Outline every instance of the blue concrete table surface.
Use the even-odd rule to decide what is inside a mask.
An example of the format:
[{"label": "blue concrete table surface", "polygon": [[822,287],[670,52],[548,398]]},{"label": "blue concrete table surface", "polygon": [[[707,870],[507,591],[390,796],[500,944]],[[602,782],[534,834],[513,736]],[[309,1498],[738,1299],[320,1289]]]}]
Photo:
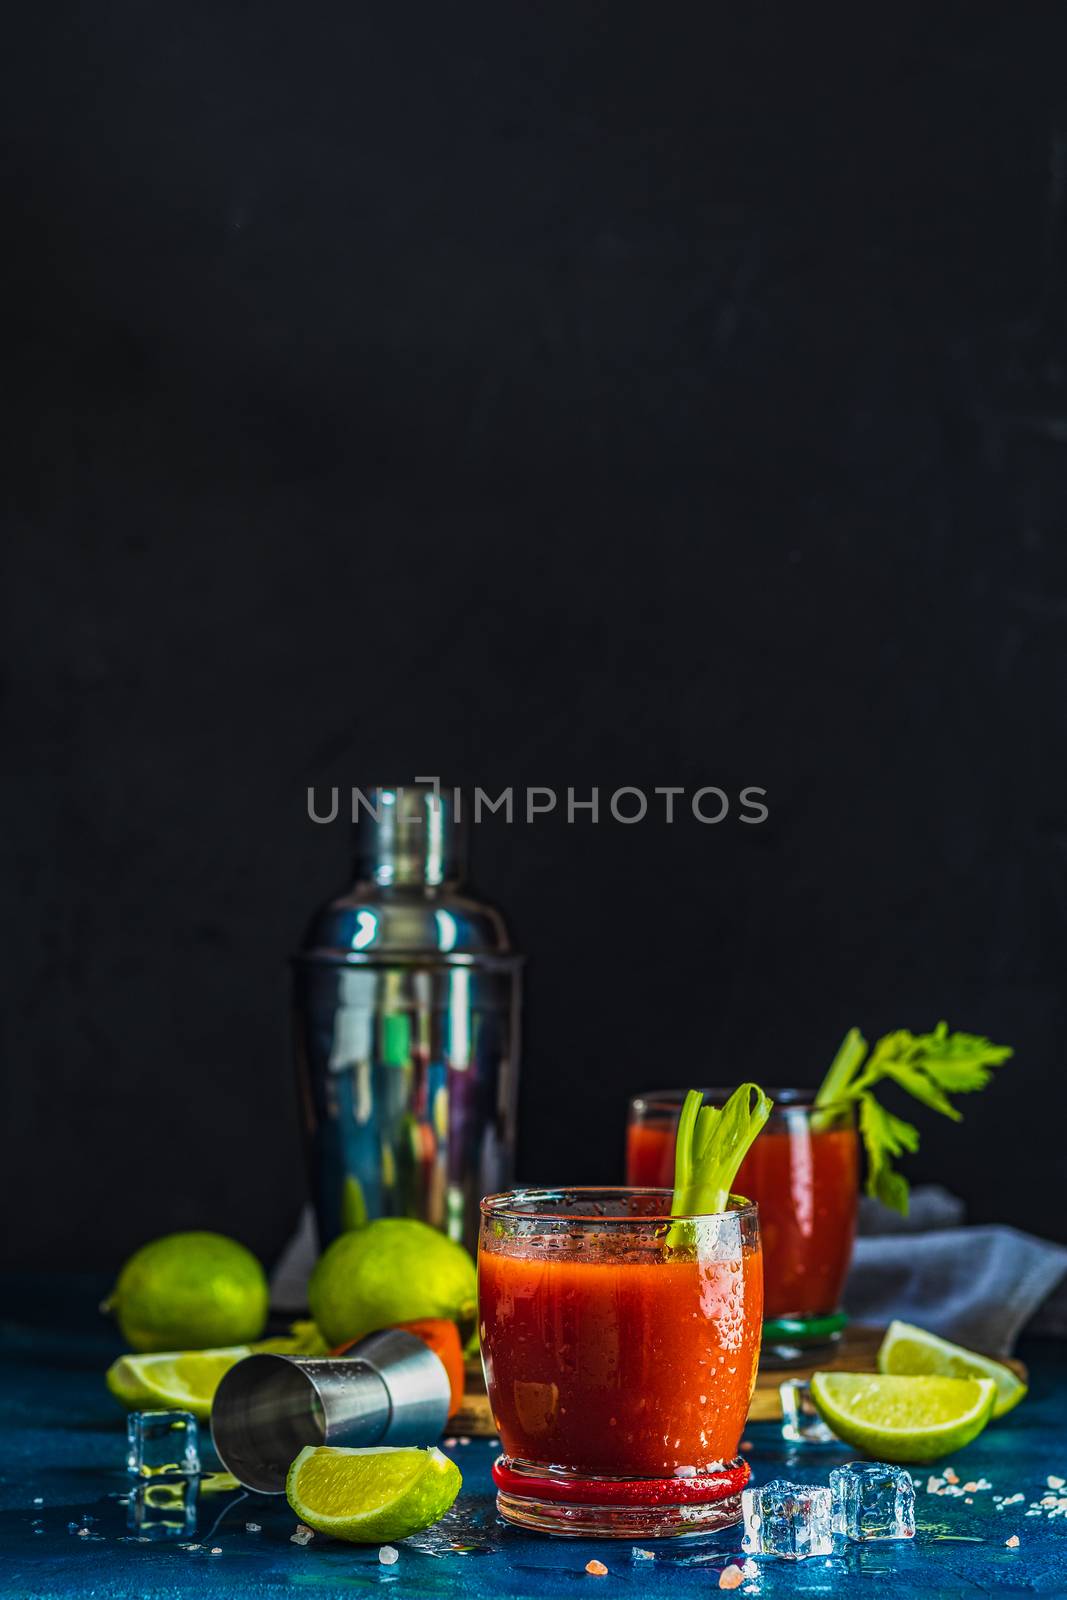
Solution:
[{"label": "blue concrete table surface", "polygon": [[[184,1541],[141,1543],[127,1525],[124,1418],[103,1385],[103,1373],[121,1347],[105,1322],[85,1316],[99,1294],[72,1280],[7,1293],[0,1333],[0,1592],[33,1600],[85,1595],[110,1600],[273,1596],[285,1592],[333,1596],[392,1586],[397,1595],[481,1600],[482,1596],[542,1597],[574,1594],[577,1585],[659,1597],[718,1592],[718,1575],[731,1560],[742,1561],[739,1528],[702,1540],[646,1542],[656,1559],[635,1562],[629,1541],[562,1540],[526,1534],[497,1519],[489,1474],[494,1447],[481,1440],[447,1445],[465,1481],[455,1509],[438,1527],[401,1544],[396,1565],[381,1565],[376,1547],[347,1546],[316,1536],[307,1547],[290,1542],[297,1521],[283,1498],[230,1494],[200,1497],[196,1532]],[[735,1592],[750,1596],[822,1595],[871,1597],[877,1584],[914,1596],[965,1596],[983,1592],[1067,1595],[1067,1515],[1024,1514],[1045,1493],[1049,1475],[1067,1478],[1067,1353],[1061,1345],[1036,1342],[1021,1352],[1032,1365],[1032,1394],[1010,1418],[992,1426],[952,1462],[962,1481],[988,1479],[993,1488],[951,1500],[926,1493],[927,1470],[915,1469],[919,1531],[916,1541],[852,1547],[836,1557],[793,1563],[758,1560],[758,1574]],[[773,1424],[753,1424],[746,1435],[755,1480],[784,1476],[819,1483],[852,1453],[843,1447],[787,1446]],[[997,1512],[992,1495],[1024,1494],[1024,1501]],[[607,1577],[587,1576],[584,1565],[594,1557],[608,1565]]]}]

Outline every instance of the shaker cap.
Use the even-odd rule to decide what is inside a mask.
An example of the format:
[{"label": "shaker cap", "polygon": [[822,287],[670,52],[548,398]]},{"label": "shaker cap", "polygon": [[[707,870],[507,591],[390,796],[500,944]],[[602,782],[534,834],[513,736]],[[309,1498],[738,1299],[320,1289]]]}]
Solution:
[{"label": "shaker cap", "polygon": [[436,790],[432,784],[417,784],[381,785],[359,792],[358,816],[353,825],[354,862],[357,878],[374,882],[380,887],[455,887],[463,878],[466,866],[466,826],[456,821],[452,795],[448,789]]}]

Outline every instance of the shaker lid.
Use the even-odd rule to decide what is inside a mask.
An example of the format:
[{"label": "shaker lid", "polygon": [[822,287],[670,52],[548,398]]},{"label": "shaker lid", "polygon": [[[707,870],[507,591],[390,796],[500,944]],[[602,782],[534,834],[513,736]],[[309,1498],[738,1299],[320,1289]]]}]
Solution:
[{"label": "shaker lid", "polygon": [[514,966],[520,959],[514,953],[501,912],[459,891],[466,864],[466,819],[457,823],[451,791],[426,784],[382,785],[355,791],[353,834],[355,881],[348,890],[321,906],[312,918],[296,960],[351,965],[402,962]]},{"label": "shaker lid", "polygon": [[458,886],[464,875],[466,866],[466,828],[456,820],[452,794],[428,784],[376,785],[368,791],[353,791],[353,844],[356,879],[368,879],[383,888]]}]

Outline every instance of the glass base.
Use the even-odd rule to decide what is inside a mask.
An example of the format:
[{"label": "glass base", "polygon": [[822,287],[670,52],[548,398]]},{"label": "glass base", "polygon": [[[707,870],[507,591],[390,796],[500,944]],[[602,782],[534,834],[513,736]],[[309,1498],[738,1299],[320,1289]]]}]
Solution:
[{"label": "glass base", "polygon": [[532,1530],[565,1537],[660,1538],[705,1534],[736,1525],[741,1521],[741,1491],[750,1477],[749,1464],[739,1457],[711,1473],[664,1479],[629,1479],[587,1476],[557,1467],[546,1467],[501,1456],[492,1467],[499,1512],[507,1521]]},{"label": "glass base", "polygon": [[844,1312],[816,1316],[784,1317],[764,1322],[759,1364],[766,1370],[781,1370],[799,1366],[817,1366],[832,1355],[849,1321]]}]

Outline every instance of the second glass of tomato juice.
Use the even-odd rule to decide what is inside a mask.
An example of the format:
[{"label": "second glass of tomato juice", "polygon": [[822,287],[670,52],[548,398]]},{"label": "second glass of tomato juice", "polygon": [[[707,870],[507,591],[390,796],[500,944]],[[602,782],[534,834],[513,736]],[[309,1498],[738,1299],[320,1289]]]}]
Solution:
[{"label": "second glass of tomato juice", "polygon": [[756,1377],[762,1320],[762,1267],[756,1209],[734,1196],[719,1215],[672,1216],[670,1189],[521,1189],[483,1200],[479,1255],[479,1330],[488,1394],[504,1453],[493,1467],[500,1511],[510,1522],[556,1534],[655,1537],[708,1531],[740,1520],[740,1492],[750,1473],[737,1451]]},{"label": "second glass of tomato juice", "polygon": [[[859,1187],[860,1153],[852,1104],[815,1106],[815,1091],[792,1089],[767,1090],[774,1103],[768,1122],[744,1157],[733,1185],[758,1206],[764,1270],[764,1305],[763,1360],[765,1367],[788,1365],[813,1358],[837,1340],[846,1321],[840,1305],[854,1240]],[[627,1139],[627,1182],[634,1184],[671,1183],[675,1159],[675,1134],[684,1091],[668,1090],[644,1093],[631,1100]],[[730,1092],[713,1088],[705,1092],[708,1103],[720,1106]]]}]

